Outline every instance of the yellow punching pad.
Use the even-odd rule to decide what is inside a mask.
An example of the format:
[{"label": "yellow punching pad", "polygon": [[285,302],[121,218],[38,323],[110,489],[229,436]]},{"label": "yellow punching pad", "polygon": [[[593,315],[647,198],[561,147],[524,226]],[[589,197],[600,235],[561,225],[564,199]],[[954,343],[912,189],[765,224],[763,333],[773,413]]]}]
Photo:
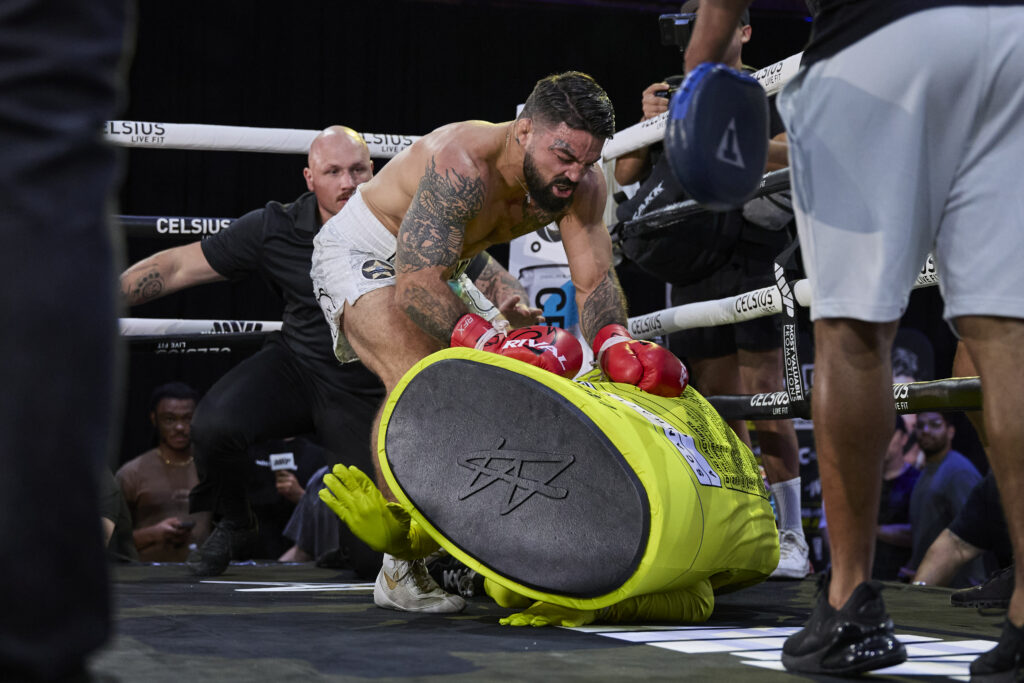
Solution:
[{"label": "yellow punching pad", "polygon": [[473,349],[455,348],[437,352],[411,368],[391,394],[383,412],[378,442],[381,467],[391,489],[416,521],[442,546],[467,565],[511,591],[543,601],[580,609],[600,609],[632,596],[675,590],[709,578],[718,591],[762,581],[778,564],[778,538],[772,510],[752,454],[701,395],[690,387],[679,399],[662,398],[621,383],[568,380],[522,362]]}]

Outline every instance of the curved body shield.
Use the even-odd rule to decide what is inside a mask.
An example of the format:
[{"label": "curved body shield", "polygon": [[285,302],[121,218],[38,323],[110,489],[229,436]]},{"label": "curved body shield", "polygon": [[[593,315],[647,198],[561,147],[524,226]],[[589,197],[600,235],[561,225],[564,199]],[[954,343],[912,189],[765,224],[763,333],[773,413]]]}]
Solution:
[{"label": "curved body shield", "polygon": [[624,384],[572,381],[515,360],[471,349],[453,348],[433,354],[412,368],[392,393],[382,416],[379,438],[380,466],[394,494],[428,533],[459,560],[512,591],[535,599],[581,609],[599,609],[632,596],[678,589],[708,578],[719,591],[762,581],[778,564],[778,540],[773,514],[753,456],[706,401],[691,387],[678,399],[661,398]]}]

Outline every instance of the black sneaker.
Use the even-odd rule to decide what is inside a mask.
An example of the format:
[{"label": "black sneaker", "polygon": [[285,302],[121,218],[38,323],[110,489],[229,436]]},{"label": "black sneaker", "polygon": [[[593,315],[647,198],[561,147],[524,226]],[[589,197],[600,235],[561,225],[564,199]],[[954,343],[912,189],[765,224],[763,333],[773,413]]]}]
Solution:
[{"label": "black sneaker", "polygon": [[218,576],[224,572],[232,559],[246,559],[251,552],[251,548],[258,542],[258,528],[254,519],[249,526],[244,528],[239,524],[230,520],[222,520],[214,525],[214,529],[200,548],[191,552],[186,562],[195,576]]},{"label": "black sneaker", "polygon": [[464,598],[470,598],[484,595],[484,577],[465,565],[457,559],[445,553],[435,558],[427,558],[427,566],[429,574],[442,589],[449,593],[459,595]]},{"label": "black sneaker", "polygon": [[950,596],[950,602],[952,606],[978,608],[997,608],[1008,609],[1011,596],[1013,592],[1015,583],[1014,574],[1014,564],[995,573],[983,584],[953,592]]},{"label": "black sneaker", "polygon": [[818,601],[804,628],[786,640],[783,647],[782,662],[787,670],[807,673],[841,675],[853,675],[902,663],[907,659],[906,648],[895,638],[893,623],[887,614],[880,592],[883,586],[875,580],[859,584],[843,607],[837,610],[830,606],[827,598],[830,573],[826,573],[819,581]]},{"label": "black sneaker", "polygon": [[980,655],[970,666],[971,683],[1014,683],[1024,680],[1024,628],[1017,628],[1007,620],[998,643],[993,649]]}]

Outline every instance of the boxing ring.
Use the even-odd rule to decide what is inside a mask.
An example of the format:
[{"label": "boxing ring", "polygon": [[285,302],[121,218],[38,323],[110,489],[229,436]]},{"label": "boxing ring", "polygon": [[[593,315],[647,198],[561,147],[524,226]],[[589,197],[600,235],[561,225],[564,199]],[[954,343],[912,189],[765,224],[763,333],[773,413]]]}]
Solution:
[{"label": "boxing ring", "polygon": [[[354,586],[350,576],[309,568],[283,578],[256,565],[237,567],[222,580],[198,582],[188,599],[200,612],[216,616],[228,605],[239,605],[304,635],[294,657],[305,665],[295,670],[282,661],[261,662],[248,671],[255,677],[299,675],[306,670],[371,677],[403,674],[366,654],[380,642],[363,634],[397,623],[420,658],[436,657],[442,647],[442,664],[426,673],[439,675],[465,673],[461,653],[470,652],[489,675],[521,679],[524,667],[551,666],[551,676],[571,680],[571,672],[552,663],[560,657],[586,673],[588,656],[603,664],[584,675],[591,680],[619,667],[655,679],[679,662],[667,655],[700,654],[692,675],[705,678],[727,671],[732,678],[761,680],[777,662],[756,653],[773,650],[802,623],[812,589],[808,582],[762,585],[726,597],[719,603],[715,619],[698,631],[690,627],[588,627],[580,629],[548,629],[538,652],[536,632],[504,629],[496,636],[496,617],[505,611],[492,605],[471,604],[459,634],[473,637],[469,644],[441,645],[436,630],[450,622],[438,616],[385,613],[369,604],[367,586]],[[726,419],[810,418],[810,390],[804,385],[798,346],[799,309],[813,305],[806,280],[791,279],[781,263],[776,264],[776,284],[727,298],[684,305],[630,318],[627,325],[634,338],[649,339],[681,330],[736,323],[772,315],[782,316],[786,385],[783,391],[762,394],[707,397]],[[111,120],[105,129],[107,139],[118,146],[163,149],[305,154],[318,131]],[[137,351],[162,354],[210,354],[261,343],[267,334],[280,330],[282,322],[266,320],[122,318],[119,333]],[[193,648],[207,636],[203,626],[191,626],[172,618],[181,607],[165,594],[153,595],[146,585],[152,576],[132,567],[118,572],[123,604],[140,625],[132,634],[148,647],[172,647],[176,657],[194,657]],[[966,671],[966,662],[991,641],[956,641],[982,645],[954,645],[931,623],[940,617],[920,606],[900,610],[922,614],[900,638],[920,650],[914,667],[894,674],[956,675]],[[981,409],[979,378],[951,378],[893,385],[893,404],[898,413]],[[206,237],[230,226],[234,218],[194,216],[117,216],[125,236],[175,240]],[[620,131],[603,149],[603,162],[610,165],[619,156],[662,139],[667,118],[665,114]],[[623,235],[668,229],[682,218],[705,210],[692,201],[672,205],[622,225]],[[251,622],[233,630],[224,651],[199,651],[210,660],[232,665],[239,658],[260,656],[247,641],[257,627]],[[374,159],[389,159],[413,144],[420,136],[364,133]],[[797,72],[799,53],[754,74],[771,95]],[[765,174],[758,195],[789,188],[788,169]],[[355,651],[342,666],[326,653],[337,646],[337,635],[353,640]],[[929,257],[914,287],[937,285],[934,262]],[[492,655],[498,639],[512,638],[517,655],[503,658]],[[895,596],[896,605],[922,599],[918,591]],[[101,658],[101,668],[115,669],[116,661]],[[742,638],[743,662],[734,656]],[[137,678],[149,678],[153,671],[135,671]],[[970,627],[979,632],[984,624],[976,618]],[[335,617],[339,608],[347,614],[342,624]],[[635,644],[651,645],[638,654]],[[966,652],[964,660],[950,659]]]}]

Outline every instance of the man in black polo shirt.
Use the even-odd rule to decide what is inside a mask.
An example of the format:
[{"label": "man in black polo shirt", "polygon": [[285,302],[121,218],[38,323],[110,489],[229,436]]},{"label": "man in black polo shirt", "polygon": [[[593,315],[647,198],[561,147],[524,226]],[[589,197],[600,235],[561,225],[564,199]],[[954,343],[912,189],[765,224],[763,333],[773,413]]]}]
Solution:
[{"label": "man in black polo shirt", "polygon": [[339,365],[332,355],[330,334],[314,297],[309,273],[313,237],[325,221],[340,210],[358,185],[372,177],[373,167],[365,141],[355,130],[334,125],[320,133],[311,144],[305,176],[309,191],[290,204],[270,203],[239,218],[229,228],[201,241],[165,250],[134,264],[121,275],[121,291],[128,305],[137,305],[195,285],[262,274],[285,300],[281,333],[271,335],[262,349],[224,375],[200,401],[192,421],[192,434],[200,482],[191,493],[191,510],[213,510],[221,519],[204,545],[187,561],[195,575],[217,575],[256,538],[255,522],[245,491],[245,474],[250,463],[249,446],[262,441],[315,431],[336,461],[370,467],[365,447],[375,412],[383,396],[383,387],[375,376],[358,363]]}]

